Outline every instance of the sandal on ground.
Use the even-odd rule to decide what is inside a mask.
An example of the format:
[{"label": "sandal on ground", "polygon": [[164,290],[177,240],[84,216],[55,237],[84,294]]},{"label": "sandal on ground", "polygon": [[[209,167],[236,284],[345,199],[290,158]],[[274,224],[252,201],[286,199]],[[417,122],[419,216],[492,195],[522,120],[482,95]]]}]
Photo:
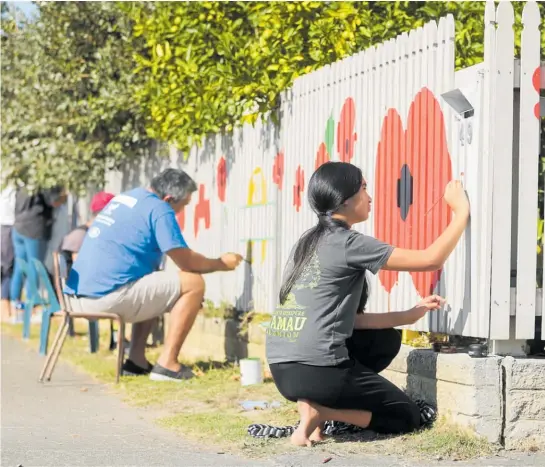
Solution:
[{"label": "sandal on ground", "polygon": [[342,422],[334,421],[326,421],[324,425],[324,434],[328,436],[332,436],[345,434],[350,433],[355,433],[366,430],[358,426]]},{"label": "sandal on ground", "polygon": [[[260,424],[253,424],[248,427],[248,434],[253,437],[258,438],[281,438],[290,436],[294,432],[298,425],[298,424],[291,426],[277,427],[272,425]],[[364,430],[363,428],[341,422],[331,421],[325,421],[323,433],[328,436],[341,435],[341,434],[358,432]]]},{"label": "sandal on ground", "polygon": [[297,426],[292,426],[276,427],[271,425],[261,424],[251,424],[248,428],[247,432],[251,436],[255,438],[282,438],[290,436],[295,430]]},{"label": "sandal on ground", "polygon": [[426,428],[431,427],[437,418],[437,411],[435,407],[421,399],[415,400],[415,404],[419,407],[420,413],[421,424],[421,428]]}]

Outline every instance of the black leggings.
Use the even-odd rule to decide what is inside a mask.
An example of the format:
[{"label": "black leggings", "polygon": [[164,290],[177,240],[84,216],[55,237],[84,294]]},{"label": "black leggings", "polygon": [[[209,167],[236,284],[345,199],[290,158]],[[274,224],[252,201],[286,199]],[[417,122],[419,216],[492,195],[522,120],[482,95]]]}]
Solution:
[{"label": "black leggings", "polygon": [[401,333],[394,329],[382,330],[356,330],[346,342],[351,359],[336,366],[313,366],[294,362],[271,364],[270,369],[277,388],[286,399],[295,402],[300,399],[306,399],[329,408],[363,410],[371,412],[372,416],[369,428],[378,433],[389,433],[393,434],[410,432],[419,428],[421,424],[419,408],[402,390],[378,374],[388,366],[399,351],[401,344]]}]

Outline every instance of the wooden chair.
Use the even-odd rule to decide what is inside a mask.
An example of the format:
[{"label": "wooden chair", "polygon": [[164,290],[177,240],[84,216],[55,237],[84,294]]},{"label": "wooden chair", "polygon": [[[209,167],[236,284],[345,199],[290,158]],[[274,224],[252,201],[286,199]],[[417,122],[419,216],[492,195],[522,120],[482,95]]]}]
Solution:
[{"label": "wooden chair", "polygon": [[54,275],[55,287],[60,305],[63,321],[56,334],[48,355],[39,378],[39,382],[50,381],[55,367],[68,333],[70,320],[76,318],[82,318],[90,320],[94,320],[107,319],[111,321],[116,320],[119,326],[119,337],[117,340],[117,360],[116,383],[118,383],[121,375],[124,355],[124,348],[125,322],[121,317],[113,313],[97,313],[75,312],[71,309],[62,290],[64,285],[61,273],[61,262],[64,262],[64,258],[55,251],[53,257]]},{"label": "wooden chair", "polygon": [[[38,299],[42,305],[42,318],[40,338],[40,355],[46,355],[49,336],[50,319],[54,317],[65,316],[61,309],[60,302],[63,297],[59,296],[59,291],[55,288],[50,279],[49,273],[42,262],[36,259],[32,259],[28,266],[32,265],[38,279],[37,293]],[[99,345],[99,329],[97,320],[89,321],[89,347],[90,353],[94,353],[98,351]],[[68,273],[63,255],[59,255],[59,272],[61,285],[67,279]],[[68,336],[74,337],[73,319],[70,317]],[[111,327],[113,330],[113,323]]]}]

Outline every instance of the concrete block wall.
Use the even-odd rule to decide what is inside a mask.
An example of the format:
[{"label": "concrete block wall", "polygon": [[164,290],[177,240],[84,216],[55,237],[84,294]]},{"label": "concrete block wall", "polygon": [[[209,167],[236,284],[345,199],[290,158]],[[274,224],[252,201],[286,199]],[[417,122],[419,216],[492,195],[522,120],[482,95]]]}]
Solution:
[{"label": "concrete block wall", "polygon": [[499,443],[502,438],[503,405],[502,400],[501,357],[491,357],[484,359],[473,359],[465,354],[444,354],[425,349],[416,349],[403,345],[401,350],[388,369],[383,372],[384,376],[400,387],[404,388],[411,396],[423,398],[438,407],[440,414],[462,425],[472,427],[478,434],[487,438],[490,442]]},{"label": "concrete block wall", "polygon": [[545,449],[545,359],[539,359],[504,357],[502,364],[505,380],[505,448],[516,448],[523,444],[530,444],[538,448]]}]

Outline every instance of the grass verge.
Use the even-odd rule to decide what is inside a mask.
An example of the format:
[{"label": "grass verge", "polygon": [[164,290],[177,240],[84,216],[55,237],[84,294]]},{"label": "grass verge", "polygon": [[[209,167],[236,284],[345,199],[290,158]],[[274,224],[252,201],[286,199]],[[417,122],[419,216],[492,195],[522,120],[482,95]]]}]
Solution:
[{"label": "grass verge", "polygon": [[[197,377],[183,383],[155,383],[144,377],[124,377],[119,385],[112,384],[115,376],[115,353],[108,350],[106,344],[109,340],[109,324],[101,321],[101,348],[97,354],[89,354],[86,321],[76,322],[77,335],[73,338],[67,338],[61,357],[98,380],[109,385],[112,390],[120,394],[129,404],[156,410],[160,415],[157,421],[160,425],[180,433],[189,439],[215,445],[225,451],[242,453],[250,457],[263,457],[295,450],[286,440],[255,440],[246,435],[247,426],[252,422],[285,425],[293,424],[298,419],[295,405],[285,401],[270,380],[259,386],[241,387],[238,368],[218,362],[192,362]],[[328,440],[315,448],[343,456],[363,454],[398,455],[408,458],[459,460],[481,457],[492,453],[494,448],[485,441],[467,430],[449,423],[443,418],[432,429],[413,434],[395,437],[382,437],[370,434]],[[242,401],[280,401],[280,407],[273,409],[244,411],[240,405]],[[18,338],[22,336],[22,326],[2,323],[2,332]],[[39,326],[33,324],[28,344],[37,350]],[[160,349],[149,349],[148,358],[153,361],[157,358]],[[58,320],[52,324],[51,340],[58,326]]]}]

